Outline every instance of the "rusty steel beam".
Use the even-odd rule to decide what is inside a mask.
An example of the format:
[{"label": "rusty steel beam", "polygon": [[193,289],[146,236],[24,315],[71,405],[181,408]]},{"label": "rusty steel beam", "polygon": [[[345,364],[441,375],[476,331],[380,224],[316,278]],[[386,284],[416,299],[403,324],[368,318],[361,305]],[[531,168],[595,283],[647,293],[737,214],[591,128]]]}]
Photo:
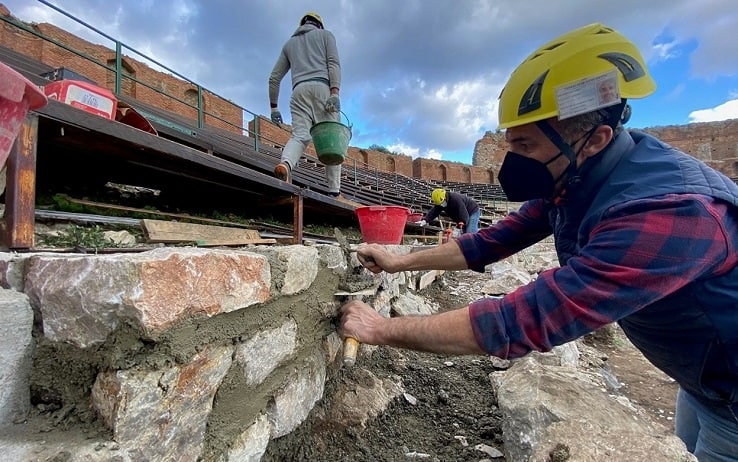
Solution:
[{"label": "rusty steel beam", "polygon": [[304,203],[304,199],[302,193],[298,193],[297,195],[293,196],[293,244],[302,244],[303,238],[303,221]]},{"label": "rusty steel beam", "polygon": [[3,232],[4,244],[10,249],[27,249],[33,247],[34,241],[34,225],[36,177],[36,152],[38,140],[38,116],[32,112],[27,115],[8,157],[7,164],[7,182],[5,198],[4,233]]}]

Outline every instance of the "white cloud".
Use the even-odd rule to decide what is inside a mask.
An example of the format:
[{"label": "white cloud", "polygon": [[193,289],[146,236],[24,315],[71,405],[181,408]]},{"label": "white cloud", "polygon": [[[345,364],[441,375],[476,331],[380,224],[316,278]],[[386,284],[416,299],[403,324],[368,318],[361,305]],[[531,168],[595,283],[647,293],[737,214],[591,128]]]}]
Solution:
[{"label": "white cloud", "polygon": [[426,151],[422,157],[423,157],[430,159],[441,160],[442,158],[442,153],[435,149],[430,149]]},{"label": "white cloud", "polygon": [[671,42],[667,43],[662,43],[653,45],[653,49],[658,60],[667,60],[679,56],[679,50],[676,42]]},{"label": "white cloud", "polygon": [[718,121],[736,118],[738,118],[738,99],[733,99],[717,106],[713,108],[694,111],[689,114],[689,118],[690,122],[703,122]]},{"label": "white cloud", "polygon": [[404,143],[400,142],[386,147],[390,152],[395,152],[410,156],[414,159],[419,157],[438,160],[442,160],[442,153],[435,149],[431,149],[421,152],[421,148],[410,146]]},{"label": "white cloud", "polygon": [[735,0],[704,0],[699,2],[690,1],[680,2],[673,2],[673,7],[668,10],[666,22],[677,38],[679,42],[695,41],[699,45],[690,55],[690,72],[692,76],[709,80],[717,76],[735,76],[738,63],[738,43],[735,39],[735,31],[738,26],[738,11],[735,7]]},{"label": "white cloud", "polygon": [[[498,128],[497,99],[502,86],[518,63],[541,44],[566,31],[598,20],[619,30],[638,46],[648,63],[668,73],[677,58],[689,63],[689,80],[669,74],[658,75],[660,104],[651,106],[651,119],[686,121],[694,99],[726,95],[738,83],[738,42],[734,38],[738,23],[736,0],[624,0],[612,2],[528,0],[527,9],[509,8],[510,1],[474,0],[463,2],[435,2],[432,9],[422,2],[323,0],[273,0],[269,2],[182,0],[78,0],[63,2],[65,10],[165,66],[257,114],[268,110],[266,79],[282,44],[295,28],[301,11],[319,10],[336,36],[342,60],[342,103],[358,129],[356,140],[364,145],[396,143],[396,151],[427,158],[471,157],[475,143],[486,131]],[[1,0],[18,18],[39,22],[51,22],[95,43],[111,46],[102,38],[34,0]],[[733,101],[691,113],[690,120],[736,117]],[[288,114],[289,82],[285,80],[280,99],[284,115]],[[725,99],[738,99],[734,94]]]},{"label": "white cloud", "polygon": [[410,156],[413,158],[419,157],[419,148],[409,146],[403,143],[398,143],[387,146],[387,149],[392,152],[398,153]]}]

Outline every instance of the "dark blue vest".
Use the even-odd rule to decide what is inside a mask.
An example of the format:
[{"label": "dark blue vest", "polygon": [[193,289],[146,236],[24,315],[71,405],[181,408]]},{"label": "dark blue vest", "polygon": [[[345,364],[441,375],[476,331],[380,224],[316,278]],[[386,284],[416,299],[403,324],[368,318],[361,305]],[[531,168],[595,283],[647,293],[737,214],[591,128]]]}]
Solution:
[{"label": "dark blue vest", "polygon": [[[738,404],[738,267],[722,276],[696,280],[677,292],[618,321],[628,337],[651,362],[677,381],[686,390],[705,402],[723,401]],[[562,266],[586,244],[591,231],[600,221],[604,212],[610,207],[627,201],[676,193],[696,193],[720,199],[734,205],[738,214],[738,186],[728,178],[695,159],[645,134],[637,132],[622,132],[604,152],[584,165],[588,167],[582,173],[582,181],[570,195],[568,201],[551,209],[549,216],[554,232],[559,259]]]}]

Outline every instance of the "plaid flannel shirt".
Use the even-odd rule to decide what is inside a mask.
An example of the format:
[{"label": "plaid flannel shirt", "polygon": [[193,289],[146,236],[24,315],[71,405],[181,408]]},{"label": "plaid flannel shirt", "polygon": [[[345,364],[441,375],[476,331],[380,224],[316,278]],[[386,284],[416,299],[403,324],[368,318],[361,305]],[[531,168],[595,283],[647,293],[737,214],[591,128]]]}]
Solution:
[{"label": "plaid flannel shirt", "polygon": [[[541,272],[536,280],[499,299],[485,298],[470,304],[470,320],[478,343],[489,354],[504,358],[520,357],[533,350],[544,351],[572,340],[637,311],[696,280],[726,272],[738,263],[738,220],[726,204],[706,196],[691,194],[679,194],[632,201],[620,204],[610,209],[592,231],[587,244],[562,267]],[[510,214],[496,225],[459,238],[458,242],[470,268],[482,272],[485,265],[506,257],[550,235],[551,231],[545,204],[541,199],[524,203],[518,212]]]}]

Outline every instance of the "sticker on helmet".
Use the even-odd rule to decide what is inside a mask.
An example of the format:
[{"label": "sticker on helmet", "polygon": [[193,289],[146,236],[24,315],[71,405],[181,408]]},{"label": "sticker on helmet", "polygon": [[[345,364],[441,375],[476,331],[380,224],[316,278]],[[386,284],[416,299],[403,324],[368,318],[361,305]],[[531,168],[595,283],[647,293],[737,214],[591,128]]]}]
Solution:
[{"label": "sticker on helmet", "polygon": [[581,114],[593,111],[616,104],[620,102],[620,95],[617,71],[613,69],[603,74],[590,77],[568,84],[557,87],[555,92],[559,114],[559,119],[566,119]]}]

